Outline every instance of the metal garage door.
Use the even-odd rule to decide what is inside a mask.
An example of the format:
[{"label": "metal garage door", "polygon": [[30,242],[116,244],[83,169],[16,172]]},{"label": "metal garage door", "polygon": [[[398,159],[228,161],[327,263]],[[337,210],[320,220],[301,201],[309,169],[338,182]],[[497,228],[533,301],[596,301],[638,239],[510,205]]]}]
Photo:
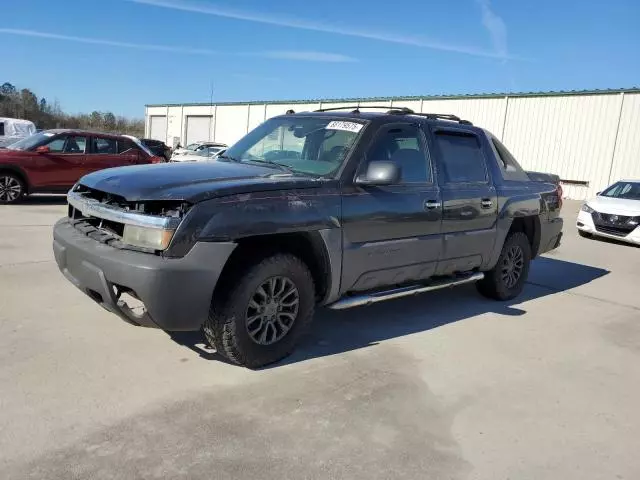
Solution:
[{"label": "metal garage door", "polygon": [[167,116],[150,116],[150,138],[156,140],[166,142],[167,124]]},{"label": "metal garage door", "polygon": [[208,141],[210,138],[212,116],[186,116],[186,141],[185,146],[195,142],[204,141]]}]

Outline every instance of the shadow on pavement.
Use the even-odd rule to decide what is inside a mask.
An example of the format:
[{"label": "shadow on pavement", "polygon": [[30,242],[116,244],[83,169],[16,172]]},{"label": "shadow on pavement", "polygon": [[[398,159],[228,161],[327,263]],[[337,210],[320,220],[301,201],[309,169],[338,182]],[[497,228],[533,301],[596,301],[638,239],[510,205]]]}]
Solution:
[{"label": "shadow on pavement", "polygon": [[22,206],[35,205],[62,205],[66,204],[66,193],[64,194],[37,194],[28,196],[24,198],[18,203],[15,204],[16,207]]},{"label": "shadow on pavement", "polygon": [[[610,271],[581,264],[545,257],[533,261],[527,284],[523,293],[516,299],[503,303],[483,298],[476,291],[473,285],[432,292],[410,298],[383,302],[372,306],[340,311],[334,311],[325,308],[317,311],[311,330],[298,347],[294,354],[280,362],[264,368],[274,368],[315,358],[338,354],[367,347],[383,341],[429,330],[487,313],[492,313],[507,316],[522,316],[528,312],[514,306],[530,300],[541,298],[581,286],[606,275]],[[167,332],[174,341],[196,352],[204,359],[227,361],[212,349],[208,348],[202,332]]]}]

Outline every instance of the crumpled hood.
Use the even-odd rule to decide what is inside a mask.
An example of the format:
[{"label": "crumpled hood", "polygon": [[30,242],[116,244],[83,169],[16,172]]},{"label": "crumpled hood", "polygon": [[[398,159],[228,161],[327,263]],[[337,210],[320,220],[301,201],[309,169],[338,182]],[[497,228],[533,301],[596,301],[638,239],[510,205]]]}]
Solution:
[{"label": "crumpled hood", "polygon": [[85,176],[78,182],[84,186],[123,197],[128,201],[167,200],[180,200],[192,203],[224,195],[291,188],[307,188],[315,186],[319,183],[311,177],[291,175],[273,168],[256,165],[230,162],[208,162],[170,163],[124,167],[101,170]]},{"label": "crumpled hood", "polygon": [[614,198],[601,196],[597,196],[587,202],[590,207],[599,212],[609,214],[616,214],[628,216],[640,216],[640,200],[634,200]]}]

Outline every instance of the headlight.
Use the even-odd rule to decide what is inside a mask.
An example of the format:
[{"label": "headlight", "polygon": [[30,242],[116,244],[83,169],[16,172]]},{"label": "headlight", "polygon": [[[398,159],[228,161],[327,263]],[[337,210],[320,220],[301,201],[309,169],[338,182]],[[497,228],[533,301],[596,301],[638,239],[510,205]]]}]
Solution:
[{"label": "headlight", "polygon": [[640,217],[633,217],[629,219],[627,223],[631,226],[636,226],[640,225]]},{"label": "headlight", "polygon": [[170,230],[135,226],[126,224],[124,227],[123,238],[123,242],[130,245],[157,250],[165,250],[168,246],[175,232],[174,230]]},{"label": "headlight", "polygon": [[595,210],[588,205],[586,203],[582,205],[581,210],[586,212],[589,213],[593,213]]}]

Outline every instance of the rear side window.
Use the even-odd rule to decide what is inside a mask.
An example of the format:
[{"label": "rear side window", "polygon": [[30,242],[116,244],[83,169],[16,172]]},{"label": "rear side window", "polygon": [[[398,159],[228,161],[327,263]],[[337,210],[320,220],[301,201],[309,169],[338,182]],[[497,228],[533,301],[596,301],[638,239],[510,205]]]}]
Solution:
[{"label": "rear side window", "polygon": [[118,154],[127,153],[125,152],[131,153],[132,149],[133,151],[137,150],[136,146],[133,144],[135,143],[128,139],[121,139],[117,140],[117,148]]},{"label": "rear side window", "polygon": [[4,122],[0,122],[0,136],[4,136],[5,134],[5,126]]},{"label": "rear side window", "polygon": [[108,138],[94,137],[93,140],[93,154],[117,154],[117,143],[115,139]]},{"label": "rear side window", "polygon": [[454,132],[440,131],[435,133],[435,140],[441,162],[443,177],[445,183],[475,183],[487,181],[487,174],[486,167],[479,140],[474,134],[462,132]]}]

